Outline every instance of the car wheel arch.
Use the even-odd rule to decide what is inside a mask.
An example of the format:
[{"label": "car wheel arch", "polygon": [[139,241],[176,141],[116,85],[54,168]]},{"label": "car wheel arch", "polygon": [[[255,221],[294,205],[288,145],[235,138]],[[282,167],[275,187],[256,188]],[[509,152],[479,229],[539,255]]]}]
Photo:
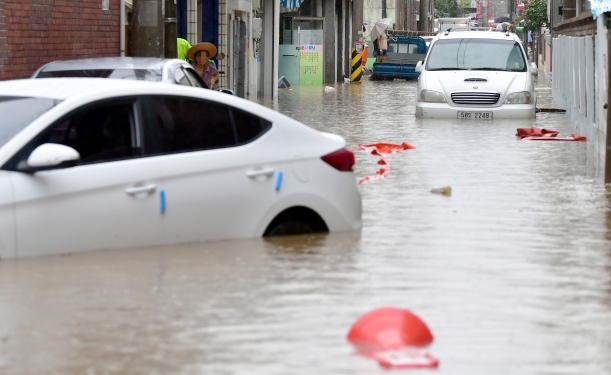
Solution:
[{"label": "car wheel arch", "polygon": [[308,207],[296,205],[285,209],[276,215],[270,222],[263,233],[263,237],[282,235],[300,234],[329,232],[328,226],[320,214]]}]

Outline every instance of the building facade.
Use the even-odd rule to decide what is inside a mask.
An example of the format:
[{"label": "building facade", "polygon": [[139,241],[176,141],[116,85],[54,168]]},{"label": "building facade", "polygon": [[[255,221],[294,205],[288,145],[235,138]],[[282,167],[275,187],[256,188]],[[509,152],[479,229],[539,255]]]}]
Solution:
[{"label": "building facade", "polygon": [[[215,58],[220,74],[219,87],[233,89],[238,96],[253,100],[258,96],[277,96],[279,76],[292,75],[292,84],[333,84],[350,75],[351,51],[357,40],[354,24],[362,25],[362,0],[176,0],[177,35],[194,44],[205,41],[216,45],[219,53]],[[51,61],[95,57],[130,56],[133,49],[131,43],[134,6],[139,1],[163,8],[165,0],[31,0],[0,0],[0,79],[28,78],[39,67]],[[351,15],[356,10],[358,20]],[[280,50],[292,52],[281,54]]]}]

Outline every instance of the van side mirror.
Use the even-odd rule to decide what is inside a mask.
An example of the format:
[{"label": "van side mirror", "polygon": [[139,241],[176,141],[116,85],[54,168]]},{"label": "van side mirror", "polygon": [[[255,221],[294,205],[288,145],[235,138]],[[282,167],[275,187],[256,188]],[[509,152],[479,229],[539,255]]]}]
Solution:
[{"label": "van side mirror", "polygon": [[531,74],[537,75],[538,74],[538,70],[537,65],[533,62],[530,63],[530,67],[529,69]]},{"label": "van side mirror", "polygon": [[419,73],[423,70],[423,61],[418,61],[416,67],[415,66],[415,71]]}]

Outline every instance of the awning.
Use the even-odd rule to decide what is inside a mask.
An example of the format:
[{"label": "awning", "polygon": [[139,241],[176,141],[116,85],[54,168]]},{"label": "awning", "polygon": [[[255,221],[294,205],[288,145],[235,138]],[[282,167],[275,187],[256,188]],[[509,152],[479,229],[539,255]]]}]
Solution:
[{"label": "awning", "polygon": [[124,0],[125,4],[125,6],[131,10],[132,8],[133,10],[133,0]]}]

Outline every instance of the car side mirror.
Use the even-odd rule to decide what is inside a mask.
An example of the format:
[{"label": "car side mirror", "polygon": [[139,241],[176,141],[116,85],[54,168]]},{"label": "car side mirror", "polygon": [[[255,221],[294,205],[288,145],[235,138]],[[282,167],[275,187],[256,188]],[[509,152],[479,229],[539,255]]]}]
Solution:
[{"label": "car side mirror", "polygon": [[34,149],[28,158],[25,164],[18,167],[18,170],[32,173],[38,171],[61,167],[68,167],[75,166],[80,158],[79,153],[74,149],[65,145],[50,143],[45,143]]},{"label": "car side mirror", "polygon": [[415,72],[416,72],[420,73],[423,69],[423,63],[422,61],[418,61],[416,66],[415,68]]},{"label": "car side mirror", "polygon": [[533,62],[531,62],[530,65],[530,69],[529,69],[532,75],[533,74],[538,74],[538,70],[537,65]]},{"label": "car side mirror", "polygon": [[224,93],[232,95],[235,95],[233,90],[229,89],[218,89],[218,91]]}]

